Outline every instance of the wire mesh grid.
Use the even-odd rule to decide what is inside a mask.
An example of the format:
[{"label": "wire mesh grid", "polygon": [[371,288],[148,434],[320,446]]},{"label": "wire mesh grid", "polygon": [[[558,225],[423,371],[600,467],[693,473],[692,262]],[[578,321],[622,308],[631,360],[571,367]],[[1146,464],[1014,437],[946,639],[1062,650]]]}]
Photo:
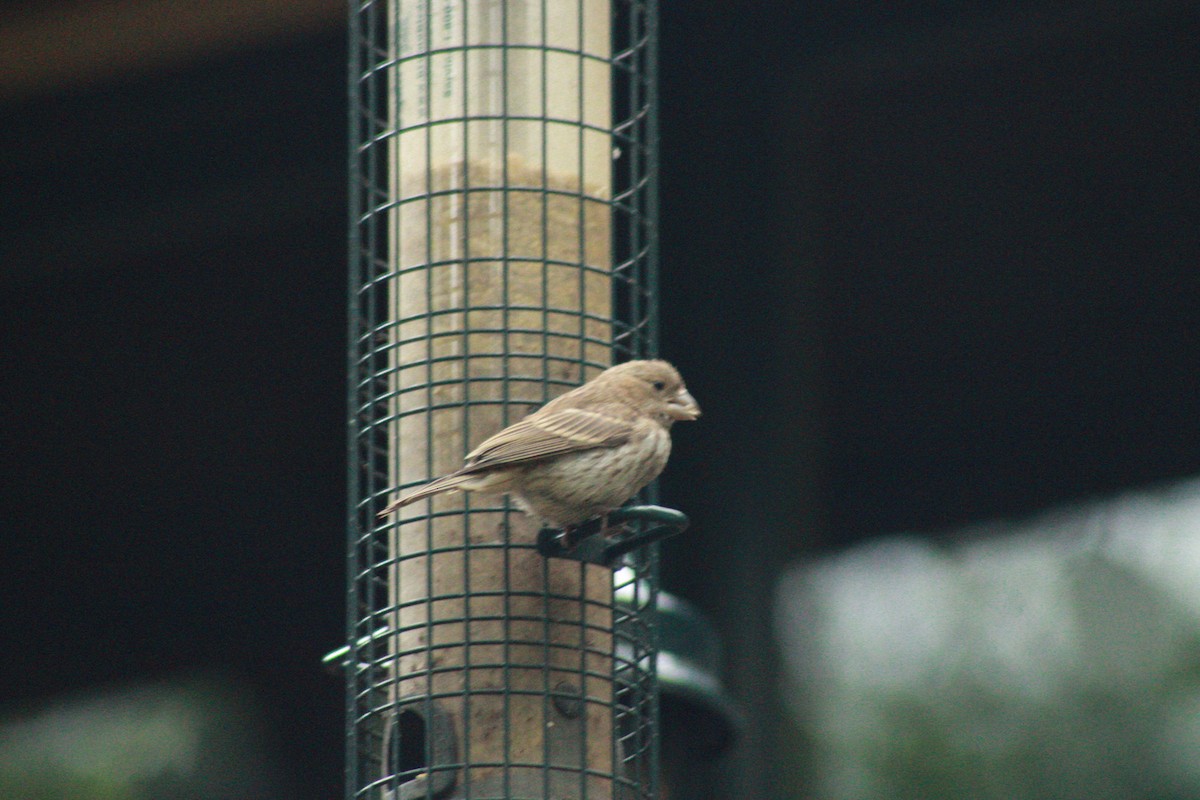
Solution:
[{"label": "wire mesh grid", "polygon": [[656,354],[655,3],[617,0],[391,0],[353,3],[350,10],[351,182],[350,263],[349,613],[347,798],[653,798],[657,790],[655,632],[648,619],[655,602],[657,553],[653,546],[626,556],[621,569],[543,557],[536,552],[536,524],[495,496],[451,495],[415,503],[388,521],[375,516],[392,495],[454,469],[477,442],[616,361]]}]

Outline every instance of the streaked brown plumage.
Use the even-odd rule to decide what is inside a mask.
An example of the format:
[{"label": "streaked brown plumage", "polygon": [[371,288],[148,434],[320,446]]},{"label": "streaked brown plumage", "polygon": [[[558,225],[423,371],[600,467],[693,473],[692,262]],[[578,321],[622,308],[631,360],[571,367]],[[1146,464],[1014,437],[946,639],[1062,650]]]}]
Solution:
[{"label": "streaked brown plumage", "polygon": [[674,421],[696,419],[701,412],[676,369],[664,360],[638,360],[611,367],[587,383],[555,399],[527,417],[492,436],[467,455],[462,468],[411,491],[379,513],[386,517],[401,507],[438,493],[453,491],[478,491],[491,494],[510,493],[523,509],[556,528],[574,526],[615,509],[660,474],[667,462],[671,446],[669,430]]}]

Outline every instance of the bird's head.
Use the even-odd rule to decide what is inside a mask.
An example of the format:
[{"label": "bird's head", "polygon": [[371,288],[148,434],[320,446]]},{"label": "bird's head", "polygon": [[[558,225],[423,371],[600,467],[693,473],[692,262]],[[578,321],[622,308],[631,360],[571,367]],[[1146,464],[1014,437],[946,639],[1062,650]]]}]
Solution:
[{"label": "bird's head", "polygon": [[700,407],[688,391],[678,371],[668,362],[661,360],[637,360],[624,363],[611,368],[598,377],[613,381],[639,406],[649,413],[664,416],[667,423],[683,420],[694,420],[700,416]]}]

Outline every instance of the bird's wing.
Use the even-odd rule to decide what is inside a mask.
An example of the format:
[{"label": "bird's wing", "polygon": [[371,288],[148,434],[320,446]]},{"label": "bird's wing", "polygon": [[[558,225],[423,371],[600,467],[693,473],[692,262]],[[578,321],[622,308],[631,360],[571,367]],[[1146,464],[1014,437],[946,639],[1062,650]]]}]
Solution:
[{"label": "bird's wing", "polygon": [[466,457],[466,464],[460,472],[472,472],[496,466],[520,463],[591,449],[613,447],[628,441],[634,430],[630,421],[619,416],[591,410],[568,408],[545,414],[535,414],[503,430],[486,440]]}]

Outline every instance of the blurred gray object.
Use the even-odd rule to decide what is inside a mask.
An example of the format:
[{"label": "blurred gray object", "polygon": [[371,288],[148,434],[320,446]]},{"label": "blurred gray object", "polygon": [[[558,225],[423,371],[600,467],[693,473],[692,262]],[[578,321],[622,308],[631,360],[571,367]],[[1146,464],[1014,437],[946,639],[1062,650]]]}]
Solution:
[{"label": "blurred gray object", "polygon": [[879,539],[841,554],[792,567],[778,585],[776,623],[791,694],[794,724],[808,745],[793,756],[807,764],[814,798],[972,797],[1013,799],[1055,797],[1123,798],[1200,796],[1200,578],[1200,481],[1160,491],[1133,494],[1049,512],[1027,522],[980,525],[934,541],[909,535]]},{"label": "blurred gray object", "polygon": [[219,678],[191,678],[169,683],[143,685],[69,699],[0,722],[0,797],[27,800],[86,798],[90,800],[228,800],[270,800],[292,796],[269,753],[252,696],[237,685]]}]

